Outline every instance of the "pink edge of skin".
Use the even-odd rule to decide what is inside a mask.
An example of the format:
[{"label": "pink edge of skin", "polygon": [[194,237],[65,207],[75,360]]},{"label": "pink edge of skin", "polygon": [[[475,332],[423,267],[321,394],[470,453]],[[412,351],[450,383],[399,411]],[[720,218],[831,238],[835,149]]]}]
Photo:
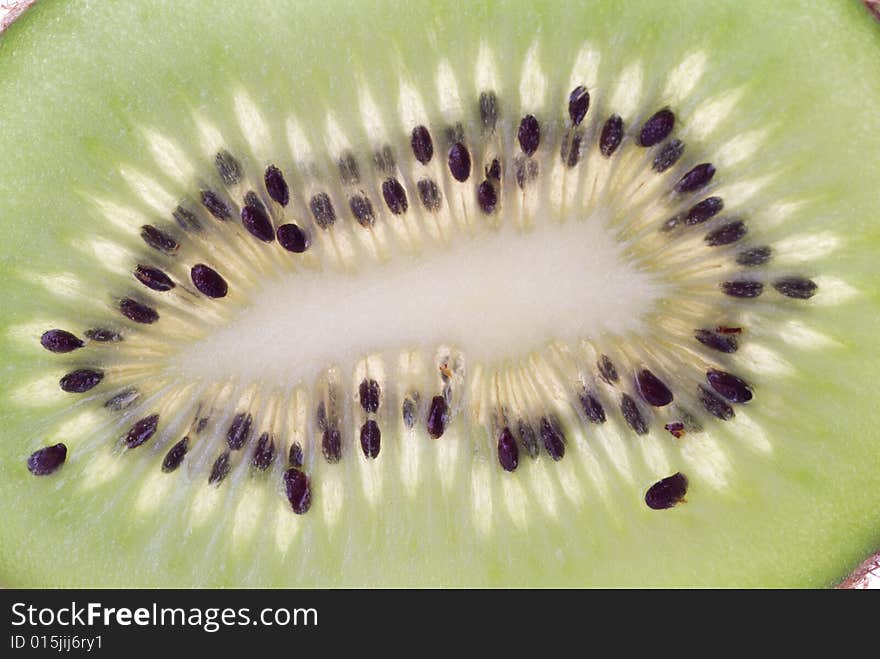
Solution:
[{"label": "pink edge of skin", "polygon": [[[859,565],[852,573],[836,586],[837,589],[880,589],[880,551]],[[0,34],[19,17],[37,2],[37,0],[22,0],[15,2],[0,3]],[[880,0],[862,0],[864,5],[875,18],[880,22]]]},{"label": "pink edge of skin", "polygon": [[29,8],[35,4],[37,0],[22,0],[14,2],[6,2],[0,3],[0,33],[4,32],[9,25],[10,25]]}]

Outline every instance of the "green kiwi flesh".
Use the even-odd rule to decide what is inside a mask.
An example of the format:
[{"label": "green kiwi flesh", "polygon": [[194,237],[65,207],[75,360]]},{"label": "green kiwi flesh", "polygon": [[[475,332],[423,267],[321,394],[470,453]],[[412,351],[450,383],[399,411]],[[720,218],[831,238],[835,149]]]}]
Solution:
[{"label": "green kiwi flesh", "polygon": [[[0,36],[2,250],[0,341],[0,582],[8,586],[369,585],[680,586],[826,586],[837,582],[880,545],[880,424],[877,347],[880,147],[880,30],[860,3],[662,2],[199,3],[41,1]],[[477,291],[497,252],[511,249],[526,268],[555,238],[583,246],[584,286],[644,309],[634,326],[601,322],[609,300],[564,314],[584,335],[534,333],[533,340],[475,357],[453,322],[410,343],[372,346],[340,312],[338,336],[359,346],[336,361],[299,356],[287,343],[273,361],[264,345],[288,330],[254,330],[285,314],[309,291],[328,296],[335,281],[382,283],[396,267],[441,287],[448,272],[468,271]],[[439,214],[426,209],[416,181],[428,171],[437,179],[446,206]],[[422,170],[413,150],[414,117],[431,132],[435,157]],[[194,373],[174,356],[226,331]],[[603,155],[601,133],[613,113],[624,123],[619,151]],[[359,224],[344,203],[361,189],[372,201],[373,221]],[[241,212],[255,190],[273,227],[243,223]],[[711,195],[724,199],[724,212],[691,223],[687,212]],[[459,182],[447,162],[459,142],[469,148],[470,176]],[[210,188],[235,211],[221,222],[198,195]],[[332,226],[313,201],[323,191],[336,203]],[[286,236],[298,249],[284,250],[277,226],[294,223],[305,232]],[[289,201],[267,179],[269,165],[284,173]],[[485,91],[498,99],[493,131],[486,120]],[[356,178],[338,168],[344,152],[360,163]],[[574,91],[583,84],[591,101],[582,119]],[[144,225],[159,227],[175,244],[156,238],[144,241]],[[368,420],[381,430],[381,451],[368,458],[373,442]],[[533,457],[521,420],[540,438]],[[377,311],[393,328],[394,299]],[[95,339],[94,329],[118,332],[122,340]],[[604,263],[630,264],[603,280]],[[643,303],[610,293],[620,283]],[[610,377],[603,355],[610,353],[619,377]],[[489,174],[496,153],[502,176]]]}]

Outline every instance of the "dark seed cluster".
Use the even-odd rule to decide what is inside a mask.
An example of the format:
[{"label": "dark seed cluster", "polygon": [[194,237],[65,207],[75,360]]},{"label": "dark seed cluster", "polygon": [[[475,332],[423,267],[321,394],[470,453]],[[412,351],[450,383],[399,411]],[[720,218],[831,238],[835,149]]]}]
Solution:
[{"label": "dark seed cluster", "polygon": [[[536,154],[558,138],[562,165],[572,170],[593,147],[605,158],[612,158],[626,139],[656,174],[669,176],[665,194],[683,208],[659,227],[671,241],[691,230],[709,249],[730,246],[751,239],[746,220],[719,216],[725,206],[721,196],[706,196],[717,172],[712,162],[694,163],[684,142],[675,136],[677,117],[667,106],[629,126],[614,112],[592,127],[585,124],[592,102],[587,86],[579,85],[570,91],[561,118],[518,115],[513,124],[516,142],[510,158],[467,141],[466,122],[447,124],[434,133],[422,124],[411,128],[408,145],[396,153],[389,144],[359,157],[347,151],[334,160],[344,190],[294,192],[320,230],[330,230],[340,218],[369,230],[384,216],[403,216],[419,205],[428,212],[438,211],[444,202],[440,184],[428,176],[436,149],[441,160],[432,167],[446,168],[454,181],[471,186],[469,193],[485,217],[498,213],[502,200],[502,168],[523,191],[543,174]],[[295,222],[282,220],[294,195],[280,166],[269,164],[255,178],[245,177],[241,161],[223,148],[213,158],[217,178],[175,207],[160,228],[151,224],[140,226],[140,237],[151,251],[130,267],[144,295],[168,293],[162,301],[193,293],[179,270],[168,266],[168,262],[215,220],[226,223],[238,215],[246,234],[267,245],[276,242],[286,251],[297,255],[309,250],[315,231],[301,215]],[[679,392],[676,381],[656,367],[618,370],[607,354],[599,358],[594,373],[575,388],[571,403],[581,422],[599,425],[616,416],[637,436],[660,426],[677,439],[701,427],[681,404],[695,398],[708,414],[722,421],[734,418],[734,406],[751,402],[754,387],[738,376],[714,366],[705,366],[705,381]],[[521,453],[537,459],[541,447],[554,462],[563,459],[567,448],[565,426],[551,410],[538,411],[527,420],[500,409],[493,422],[498,462],[503,472],[517,471]],[[817,293],[817,283],[800,275],[766,276],[761,268],[772,258],[772,247],[745,245],[713,251],[749,270],[716,284],[731,305],[772,292],[793,300],[807,300]],[[283,448],[283,437],[255,428],[251,412],[237,411],[226,430],[226,446],[214,459],[207,481],[219,486],[237,463],[265,473]],[[442,392],[423,402],[416,390],[404,396],[399,412],[405,426],[412,429],[423,420],[429,436],[439,440],[447,430],[453,415],[450,376],[444,372]],[[367,459],[377,459],[381,451],[381,430],[377,416],[384,401],[379,381],[366,376],[358,386],[360,448]],[[330,388],[315,414],[323,458],[332,465],[343,458],[343,434],[338,406],[342,394]],[[289,504],[296,515],[306,513],[311,505],[311,481],[303,469],[302,446],[292,443],[282,481]],[[186,262],[193,286],[203,296],[218,301],[229,294],[228,265]],[[738,352],[740,328],[719,327],[693,329],[693,339],[721,359]],[[678,472],[651,485],[644,497],[651,509],[671,508],[684,499],[688,480]],[[160,468],[166,473],[176,472],[209,420],[205,416],[165,452]],[[85,393],[100,385],[105,376],[103,369],[73,366],[58,382],[65,393]],[[65,462],[67,451],[62,443],[36,450],[27,460],[28,470],[37,475],[51,474]],[[117,298],[119,312],[129,321],[150,326],[161,318],[151,299]],[[86,347],[86,342],[70,331],[55,328],[44,331],[39,342],[46,351],[63,355]],[[121,441],[129,450],[145,444],[159,432],[160,414],[150,413],[131,424]],[[500,103],[494,91],[484,91],[471,111],[479,113],[481,136],[491,135],[498,126]],[[131,407],[142,395],[135,386],[121,390],[117,386],[103,405],[116,413]],[[84,331],[85,340],[97,342],[122,341],[124,330],[97,327]],[[414,190],[394,155],[418,163]],[[380,172],[378,188],[368,186],[360,166]],[[333,200],[340,204],[344,214],[338,217]],[[597,145],[588,143],[595,130]]]}]

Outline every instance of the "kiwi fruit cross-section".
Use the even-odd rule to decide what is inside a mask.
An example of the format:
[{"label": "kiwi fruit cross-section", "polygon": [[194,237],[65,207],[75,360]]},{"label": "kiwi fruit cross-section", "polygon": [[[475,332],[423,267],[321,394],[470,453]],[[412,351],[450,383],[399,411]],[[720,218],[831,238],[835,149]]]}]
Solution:
[{"label": "kiwi fruit cross-section", "polygon": [[880,442],[877,251],[880,246],[880,27],[859,2],[361,2],[45,2],[33,7],[0,37],[0,193],[2,207],[0,352],[0,582],[9,586],[831,586],[880,545]]}]

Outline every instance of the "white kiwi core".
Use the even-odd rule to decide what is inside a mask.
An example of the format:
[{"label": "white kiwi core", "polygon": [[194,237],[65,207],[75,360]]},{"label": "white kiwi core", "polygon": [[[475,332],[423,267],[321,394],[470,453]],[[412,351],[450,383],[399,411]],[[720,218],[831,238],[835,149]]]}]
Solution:
[{"label": "white kiwi core", "polygon": [[528,233],[509,227],[448,247],[431,246],[419,255],[399,255],[384,265],[370,264],[362,272],[314,271],[286,275],[250,295],[250,302],[226,325],[183,347],[169,366],[188,377],[215,379],[307,381],[331,364],[350,364],[364,354],[408,347],[431,347],[452,343],[474,360],[489,363],[533,351],[552,339],[566,341],[639,331],[644,317],[664,295],[668,285],[630,263],[622,253],[624,247],[604,228],[601,216],[595,215],[561,224],[542,223]]}]

